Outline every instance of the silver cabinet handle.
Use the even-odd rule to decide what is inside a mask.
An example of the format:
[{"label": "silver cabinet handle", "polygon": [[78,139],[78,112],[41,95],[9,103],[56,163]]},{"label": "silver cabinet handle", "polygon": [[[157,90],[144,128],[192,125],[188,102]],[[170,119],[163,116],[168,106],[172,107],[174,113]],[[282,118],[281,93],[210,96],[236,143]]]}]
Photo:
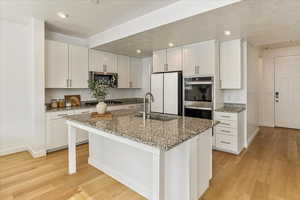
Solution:
[{"label": "silver cabinet handle", "polygon": [[68,116],[68,114],[59,114],[56,116],[63,117]]},{"label": "silver cabinet handle", "polygon": [[224,130],[220,130],[225,133],[230,133],[231,131]]},{"label": "silver cabinet handle", "polygon": [[232,144],[230,142],[222,141],[219,143],[228,144]]},{"label": "silver cabinet handle", "polygon": [[69,87],[72,87],[72,79],[70,79],[70,83]]},{"label": "silver cabinet handle", "polygon": [[194,69],[194,73],[197,74],[196,69],[197,66],[195,65]]},{"label": "silver cabinet handle", "polygon": [[224,125],[230,126],[230,124],[228,123],[224,123],[222,122],[219,124]]},{"label": "silver cabinet handle", "polygon": [[226,116],[222,115],[221,117],[226,118],[230,118],[230,116]]},{"label": "silver cabinet handle", "polygon": [[69,79],[66,79],[66,86],[68,89],[69,85]]}]

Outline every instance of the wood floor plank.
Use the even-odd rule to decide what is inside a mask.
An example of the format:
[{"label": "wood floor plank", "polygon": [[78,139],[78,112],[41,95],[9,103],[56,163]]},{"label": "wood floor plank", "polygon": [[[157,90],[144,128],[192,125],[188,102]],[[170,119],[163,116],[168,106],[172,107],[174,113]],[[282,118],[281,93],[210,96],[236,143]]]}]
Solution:
[{"label": "wood floor plank", "polygon": [[[276,128],[261,127],[259,134],[254,140],[249,148],[237,156],[222,152],[216,151],[213,152],[213,177],[210,187],[200,200],[300,200],[300,130]],[[80,145],[77,149],[77,161],[78,173],[71,175],[68,174],[67,156],[67,150],[50,153],[47,157],[34,159],[27,152],[23,152],[7,156],[0,157],[0,199],[3,200],[108,200],[146,200],[143,197],[88,164],[88,145]]]}]

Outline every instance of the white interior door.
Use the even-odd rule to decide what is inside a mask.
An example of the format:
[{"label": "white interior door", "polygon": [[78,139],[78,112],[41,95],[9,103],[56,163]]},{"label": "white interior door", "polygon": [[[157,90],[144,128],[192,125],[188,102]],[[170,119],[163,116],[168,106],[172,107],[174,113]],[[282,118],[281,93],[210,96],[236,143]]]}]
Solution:
[{"label": "white interior door", "polygon": [[293,128],[300,129],[300,119],[299,121],[300,105],[299,103],[300,101],[300,56],[288,56],[286,57],[277,57],[275,60],[275,125],[279,127]]},{"label": "white interior door", "polygon": [[173,114],[178,115],[178,78],[178,73],[165,73],[164,76],[164,113],[169,114]]},{"label": "white interior door", "polygon": [[154,112],[163,113],[163,96],[164,78],[164,74],[160,73],[162,74],[152,74],[151,77],[151,93],[153,94],[154,100],[151,104],[151,112]]}]

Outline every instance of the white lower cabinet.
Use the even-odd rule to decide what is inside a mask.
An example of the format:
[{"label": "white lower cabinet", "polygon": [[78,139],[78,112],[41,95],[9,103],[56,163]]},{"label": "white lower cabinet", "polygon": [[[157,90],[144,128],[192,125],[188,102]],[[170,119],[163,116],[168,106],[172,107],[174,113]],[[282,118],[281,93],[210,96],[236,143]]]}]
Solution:
[{"label": "white lower cabinet", "polygon": [[[47,151],[50,152],[67,148],[68,142],[68,133],[66,121],[65,117],[69,115],[80,114],[86,114],[97,111],[96,110],[96,108],[90,108],[86,109],[82,109],[66,111],[56,112],[50,112],[46,113],[46,120],[47,118],[46,125],[47,123],[46,137]],[[77,128],[76,137],[77,144],[87,143],[88,141],[89,134],[85,131]],[[134,104],[130,105],[126,105],[114,106],[107,107],[109,111],[126,109],[137,109],[141,110],[142,108],[142,104]]]},{"label": "white lower cabinet", "polygon": [[215,112],[215,120],[220,122],[216,127],[215,125],[214,130],[213,143],[214,149],[231,153],[238,155],[243,149],[245,145],[244,116],[244,112],[237,113]]}]

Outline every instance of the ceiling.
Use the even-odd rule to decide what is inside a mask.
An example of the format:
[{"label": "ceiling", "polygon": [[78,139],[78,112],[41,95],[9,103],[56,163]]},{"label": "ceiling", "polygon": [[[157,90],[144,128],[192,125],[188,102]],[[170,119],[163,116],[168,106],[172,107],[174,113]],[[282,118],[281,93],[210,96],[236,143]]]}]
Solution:
[{"label": "ceiling", "polygon": [[[179,0],[99,0],[99,4],[96,4],[97,0],[0,0],[0,18],[6,18],[24,23],[27,18],[32,16],[39,19],[44,19],[46,22],[46,28],[51,31],[73,36],[78,37],[86,38],[132,19],[146,14],[159,8],[160,8],[171,4]],[[68,14],[70,18],[62,19],[57,16],[57,12],[63,12]]]},{"label": "ceiling", "polygon": [[[177,46],[213,39],[226,40],[242,37],[247,39],[250,43],[256,46],[260,46],[265,48],[272,47],[278,47],[297,44],[300,39],[300,0],[244,0],[244,1],[198,15],[166,25],[141,33],[122,39],[96,47],[98,49],[121,54],[140,57],[151,56],[153,50],[167,48],[170,41]],[[232,36],[224,36],[224,30],[231,30]],[[140,54],[135,53],[138,48],[144,52]]]}]

